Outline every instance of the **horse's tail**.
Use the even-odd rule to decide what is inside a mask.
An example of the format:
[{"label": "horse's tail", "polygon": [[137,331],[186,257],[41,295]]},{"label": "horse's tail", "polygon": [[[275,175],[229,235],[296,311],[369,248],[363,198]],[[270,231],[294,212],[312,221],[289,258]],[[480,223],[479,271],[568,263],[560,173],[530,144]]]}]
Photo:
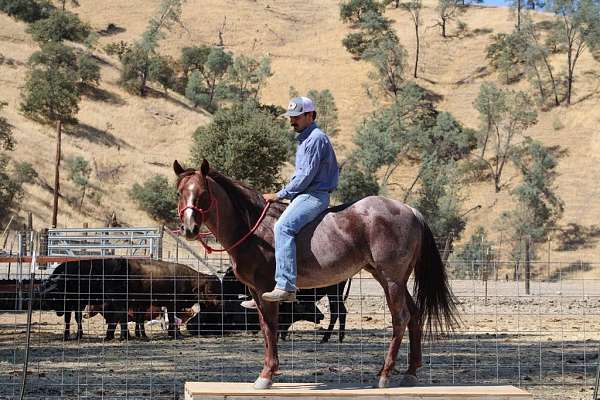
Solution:
[{"label": "horse's tail", "polygon": [[434,333],[449,333],[459,324],[456,307],[456,300],[449,286],[445,267],[429,227],[419,214],[423,229],[420,257],[415,266],[414,295],[418,309],[421,326],[427,322],[426,333],[430,335]]}]

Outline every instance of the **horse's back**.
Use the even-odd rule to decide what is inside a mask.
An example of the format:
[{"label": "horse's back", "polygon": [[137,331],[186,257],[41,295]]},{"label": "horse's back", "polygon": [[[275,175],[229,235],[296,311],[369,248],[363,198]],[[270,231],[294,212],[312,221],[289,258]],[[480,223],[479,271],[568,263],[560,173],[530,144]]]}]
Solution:
[{"label": "horse's back", "polygon": [[379,218],[383,218],[393,223],[398,223],[400,217],[405,222],[411,222],[416,221],[421,222],[423,217],[418,211],[405,203],[382,196],[369,196],[356,201],[342,204],[331,207],[322,214],[323,220],[330,215],[334,218],[342,218],[350,214],[355,213],[362,215],[376,216]]},{"label": "horse's back", "polygon": [[329,209],[302,231],[297,241],[299,284],[303,287],[310,287],[316,283],[321,287],[344,280],[367,266],[392,262],[405,263],[408,254],[413,254],[421,237],[421,223],[412,208],[400,202],[380,196],[370,196],[358,201]]}]

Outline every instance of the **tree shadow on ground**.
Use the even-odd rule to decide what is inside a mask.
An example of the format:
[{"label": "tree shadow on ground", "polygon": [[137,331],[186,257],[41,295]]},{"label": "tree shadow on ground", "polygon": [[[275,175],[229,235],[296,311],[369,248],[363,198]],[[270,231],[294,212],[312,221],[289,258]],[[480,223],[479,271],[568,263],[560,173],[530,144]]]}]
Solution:
[{"label": "tree shadow on ground", "polygon": [[[444,96],[428,88],[424,87],[420,85],[416,85],[425,93],[425,99],[434,103],[442,101],[444,98]],[[438,82],[424,78],[419,78],[431,84],[437,84]]]},{"label": "tree shadow on ground", "polygon": [[493,29],[489,28],[477,28],[472,31],[473,34],[478,36],[483,35],[489,34],[493,32]]},{"label": "tree shadow on ground", "polygon": [[146,97],[153,98],[160,98],[164,99],[169,102],[186,109],[192,111],[208,116],[212,116],[213,115],[201,108],[195,108],[189,104],[173,96],[168,93],[163,92],[165,91],[160,91],[154,88],[146,87]]},{"label": "tree shadow on ground", "polygon": [[552,282],[558,282],[568,277],[572,277],[575,273],[586,272],[592,270],[592,265],[588,262],[572,262],[565,267],[561,267],[557,270],[552,272],[545,280]]},{"label": "tree shadow on ground", "polygon": [[469,75],[453,83],[456,85],[461,85],[469,83],[472,83],[475,79],[482,78],[489,76],[492,72],[487,66],[480,66],[473,72]]},{"label": "tree shadow on ground", "polygon": [[99,35],[104,36],[110,36],[122,33],[126,31],[126,29],[117,25],[113,23],[108,23],[106,27],[106,28],[97,31]]},{"label": "tree shadow on ground", "polygon": [[600,226],[596,225],[585,226],[575,223],[570,223],[559,230],[558,237],[559,244],[557,248],[558,251],[569,251],[594,247],[600,238]]},{"label": "tree shadow on ground", "polygon": [[101,144],[110,147],[115,146],[119,147],[132,148],[129,144],[110,133],[84,123],[80,123],[76,125],[68,128],[65,132],[69,135],[76,138],[84,139],[96,144]]},{"label": "tree shadow on ground", "polygon": [[95,101],[99,101],[120,106],[126,104],[122,97],[114,93],[108,91],[99,87],[87,85],[83,85],[81,88],[81,94],[91,100]]}]

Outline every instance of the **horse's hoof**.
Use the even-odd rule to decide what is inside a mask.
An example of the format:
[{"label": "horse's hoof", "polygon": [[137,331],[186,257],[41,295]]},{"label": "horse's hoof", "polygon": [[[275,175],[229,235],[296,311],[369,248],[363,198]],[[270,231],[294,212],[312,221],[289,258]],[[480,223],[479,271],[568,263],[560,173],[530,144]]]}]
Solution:
[{"label": "horse's hoof", "polygon": [[378,384],[378,387],[381,388],[385,388],[389,387],[389,378],[387,377],[380,377]]},{"label": "horse's hoof", "polygon": [[404,374],[401,380],[400,381],[399,385],[403,387],[412,387],[417,385],[418,384],[418,380],[416,376],[408,374]]},{"label": "horse's hoof", "polygon": [[272,386],[272,382],[270,379],[266,378],[258,377],[256,381],[254,383],[254,389],[259,389],[259,390],[272,388],[270,387]]}]

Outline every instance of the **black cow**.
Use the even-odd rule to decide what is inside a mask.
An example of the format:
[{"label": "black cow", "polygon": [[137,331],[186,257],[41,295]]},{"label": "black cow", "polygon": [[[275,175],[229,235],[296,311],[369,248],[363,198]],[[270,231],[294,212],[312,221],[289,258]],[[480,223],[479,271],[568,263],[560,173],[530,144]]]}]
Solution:
[{"label": "black cow", "polygon": [[37,292],[37,296],[41,301],[43,309],[56,310],[58,315],[65,314],[65,340],[69,337],[70,312],[74,312],[78,323],[78,338],[83,335],[81,324],[81,312],[86,305],[101,306],[108,325],[105,340],[114,339],[114,331],[118,322],[121,327],[121,339],[130,338],[127,327],[128,309],[146,310],[153,306],[166,307],[169,314],[169,335],[175,338],[178,334],[178,329],[175,323],[175,313],[191,307],[198,302],[210,305],[218,301],[210,296],[217,290],[212,286],[220,284],[217,278],[200,273],[185,265],[153,260],[99,259],[65,262],[58,266],[47,281],[42,284]]},{"label": "black cow", "polygon": [[[194,317],[190,319],[186,325],[188,332],[194,335],[211,335],[241,331],[247,331],[256,332],[260,330],[258,314],[255,310],[244,309],[240,304],[243,299],[250,295],[248,288],[236,279],[233,271],[230,267],[223,276],[222,287],[218,294],[221,299],[219,304],[206,307],[201,307],[201,311]],[[315,323],[319,323],[323,320],[324,316],[313,300],[294,303],[280,303],[279,321],[281,339],[286,340],[288,331],[293,322],[304,320]]]},{"label": "black cow", "polygon": [[[349,293],[351,283],[351,279],[327,287],[312,289],[300,289],[297,293],[297,299],[303,303],[316,302],[327,296],[329,302],[330,316],[330,321],[328,327],[321,340],[321,344],[329,341],[335,324],[339,317],[339,335],[338,333],[339,342],[342,342],[345,336],[345,326],[347,314],[347,310],[345,306],[345,302]],[[346,294],[343,295],[344,288],[347,282]]]},{"label": "black cow", "polygon": [[[126,316],[127,308],[125,295],[127,291],[127,281],[121,277],[127,276],[127,264],[125,260],[115,259],[91,259],[63,263],[56,267],[51,276],[36,289],[34,295],[34,307],[49,310],[55,310],[58,316],[64,316],[65,327],[63,336],[66,341],[70,338],[70,329],[71,313],[73,312],[78,325],[77,334],[78,339],[84,335],[81,322],[82,311],[86,305],[97,305],[106,302],[113,304],[110,314],[117,320],[126,321],[120,325],[123,338],[127,335]],[[119,313],[125,314],[125,318],[120,318]]]}]

